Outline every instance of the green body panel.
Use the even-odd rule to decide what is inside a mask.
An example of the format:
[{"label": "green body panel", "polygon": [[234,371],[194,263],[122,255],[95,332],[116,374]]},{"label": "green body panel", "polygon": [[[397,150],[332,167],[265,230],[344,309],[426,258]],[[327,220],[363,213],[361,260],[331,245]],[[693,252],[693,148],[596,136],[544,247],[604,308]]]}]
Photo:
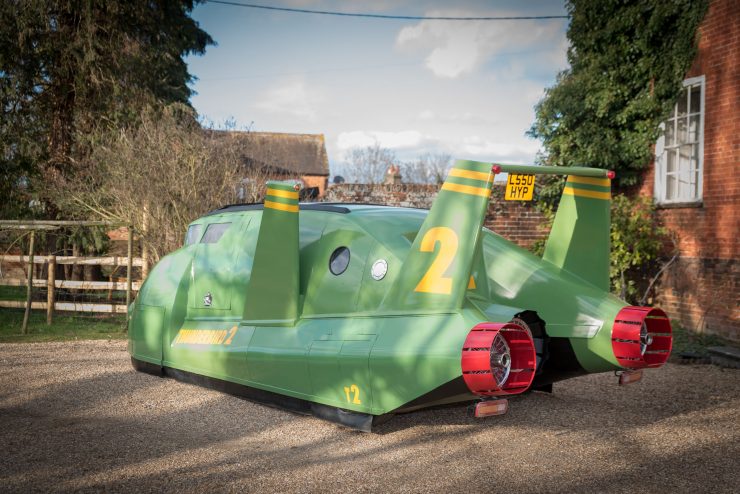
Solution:
[{"label": "green body panel", "polygon": [[[223,316],[237,312],[244,306],[243,291],[247,287],[254,257],[254,246],[256,242],[256,226],[249,224],[253,218],[226,214],[210,216],[204,226],[215,224],[229,224],[228,228],[217,243],[198,243],[186,247],[190,261],[186,291],[187,295],[187,317],[193,317],[198,315]],[[211,305],[207,308],[204,303],[204,296],[211,293]],[[231,262],[223,262],[227,258]],[[243,239],[247,239],[246,245]]]},{"label": "green body panel", "polygon": [[603,225],[610,225],[610,187],[608,179],[584,180],[590,182],[603,182],[604,186],[592,183],[574,182],[579,178],[571,176],[566,184],[566,191],[573,192],[562,196],[544,252],[543,259],[571,273],[575,274],[603,290],[608,291],[609,283],[610,230]]},{"label": "green body panel", "polygon": [[[606,264],[608,252],[608,212],[578,198],[559,215],[546,261],[481,227],[488,200],[493,177],[490,164],[458,161],[430,211],[359,205],[302,206],[298,213],[293,198],[267,195],[269,202],[283,205],[224,209],[195,221],[199,224],[232,223],[216,244],[198,243],[181,248],[162,259],[147,278],[131,311],[129,351],[136,359],[343,409],[378,415],[392,412],[461,377],[461,350],[472,327],[483,322],[508,322],[524,309],[534,310],[545,322],[548,336],[569,340],[579,364],[587,371],[598,372],[620,369],[611,349],[611,327],[616,315],[627,304],[609,294],[595,274],[605,266],[579,266],[563,237],[589,232],[596,238],[606,232],[607,244],[589,240],[601,253],[586,262]],[[431,286],[450,288],[448,294],[419,290],[422,280],[450,247],[448,233],[425,243],[423,238],[433,229],[450,229],[458,240],[450,262],[438,267]],[[332,253],[342,246],[351,250],[346,270],[337,276],[328,270]],[[435,403],[474,399],[466,390],[440,398]],[[295,190],[292,183],[270,183],[269,188],[288,193]],[[373,266],[382,259],[388,268],[382,277],[373,276]],[[210,307],[203,302],[206,292],[212,295]]]},{"label": "green body panel", "polygon": [[246,301],[243,314],[246,321],[271,321],[275,324],[293,325],[298,316],[299,266],[298,197],[298,190],[294,183],[268,182],[265,206],[261,221],[251,274],[251,280],[246,289]]},{"label": "green body panel", "polygon": [[163,340],[162,335],[164,324],[164,319],[165,311],[164,307],[149,306],[143,304],[139,304],[133,314],[132,329],[130,336],[132,354],[137,355],[139,359],[152,363],[157,363],[161,361],[162,357]]},{"label": "green body panel", "polygon": [[611,349],[611,326],[618,312],[626,306],[625,302],[587,282],[583,279],[542,260],[528,251],[514,246],[506,240],[492,232],[486,232],[483,241],[483,248],[490,287],[489,301],[496,304],[536,308],[539,316],[547,322],[547,332],[550,337],[569,337],[580,364],[590,372],[608,371],[619,367]]},{"label": "green body panel", "polygon": [[417,276],[403,276],[398,278],[389,291],[382,305],[385,309],[408,310],[422,310],[435,309],[452,310],[461,308],[468,285],[472,266],[486,211],[494,176],[490,164],[467,161],[458,161],[439,193],[428,215],[417,234],[402,268],[405,273],[422,273],[421,279]]}]

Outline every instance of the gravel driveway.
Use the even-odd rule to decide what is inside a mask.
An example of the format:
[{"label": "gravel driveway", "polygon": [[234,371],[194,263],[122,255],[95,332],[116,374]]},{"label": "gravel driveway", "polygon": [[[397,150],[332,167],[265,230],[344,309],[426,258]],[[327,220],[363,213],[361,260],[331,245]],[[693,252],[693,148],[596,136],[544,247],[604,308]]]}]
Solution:
[{"label": "gravel driveway", "polygon": [[314,418],[295,415],[201,388],[132,371],[124,341],[84,341],[80,342],[0,345],[0,491],[114,491],[423,492],[737,492],[740,485],[740,371],[707,366],[668,365],[662,369],[646,372],[643,382],[620,389],[613,374],[587,376],[555,385],[555,394],[533,393],[511,400],[509,414],[482,420],[467,418],[464,406],[418,412],[396,417],[373,434],[356,433]]}]

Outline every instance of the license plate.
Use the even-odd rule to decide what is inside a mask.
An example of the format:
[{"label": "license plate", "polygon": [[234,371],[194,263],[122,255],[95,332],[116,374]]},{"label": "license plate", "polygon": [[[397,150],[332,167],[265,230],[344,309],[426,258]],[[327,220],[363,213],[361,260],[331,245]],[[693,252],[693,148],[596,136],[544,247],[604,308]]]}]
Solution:
[{"label": "license plate", "polygon": [[505,193],[505,200],[527,201],[531,201],[533,197],[535,179],[535,175],[517,174],[513,174],[509,173]]}]

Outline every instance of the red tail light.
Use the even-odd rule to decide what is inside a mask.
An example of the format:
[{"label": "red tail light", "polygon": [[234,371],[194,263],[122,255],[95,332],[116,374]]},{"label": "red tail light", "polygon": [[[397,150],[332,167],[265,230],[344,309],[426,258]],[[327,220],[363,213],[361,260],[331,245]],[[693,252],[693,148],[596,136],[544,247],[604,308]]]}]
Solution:
[{"label": "red tail light", "polygon": [[672,346],[672,329],[667,315],[660,309],[645,307],[628,306],[622,309],[616,317],[612,330],[612,346],[615,357],[622,367],[633,369],[649,367],[660,367],[666,362],[670,354]]},{"label": "red tail light", "polygon": [[493,396],[517,394],[526,390],[531,384],[534,377],[536,364],[536,354],[532,338],[529,332],[517,324],[509,323],[483,323],[474,327],[469,333],[463,346],[461,364],[465,383],[473,393],[483,396]]}]

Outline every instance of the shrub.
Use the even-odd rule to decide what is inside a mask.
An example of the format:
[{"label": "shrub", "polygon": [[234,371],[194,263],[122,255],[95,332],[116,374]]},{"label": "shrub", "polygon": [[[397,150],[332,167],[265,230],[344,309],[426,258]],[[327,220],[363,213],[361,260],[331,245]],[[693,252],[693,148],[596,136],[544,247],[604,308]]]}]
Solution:
[{"label": "shrub", "polygon": [[[645,197],[630,198],[622,193],[612,197],[610,237],[611,243],[610,268],[610,284],[612,293],[633,304],[645,303],[641,295],[649,288],[651,279],[658,270],[657,262],[668,236],[668,231],[660,225],[651,200]],[[552,206],[547,202],[540,207],[546,218],[543,228],[550,228],[555,216]],[[531,248],[532,252],[538,255],[543,255],[546,239],[535,243]]]}]

